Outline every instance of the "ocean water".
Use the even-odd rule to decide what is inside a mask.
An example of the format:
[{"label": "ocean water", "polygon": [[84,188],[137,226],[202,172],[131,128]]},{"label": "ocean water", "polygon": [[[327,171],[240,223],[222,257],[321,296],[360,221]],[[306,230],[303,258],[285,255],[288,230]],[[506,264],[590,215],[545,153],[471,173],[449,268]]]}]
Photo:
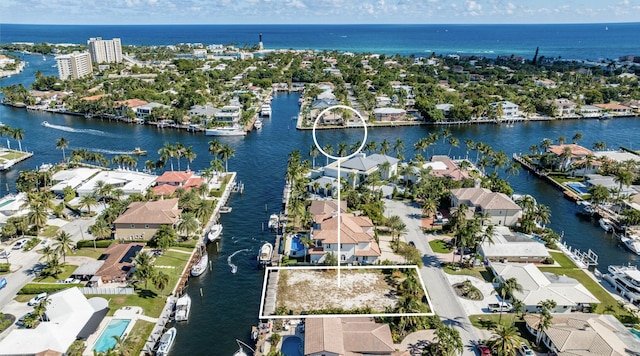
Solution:
[{"label": "ocean water", "polygon": [[501,55],[514,55],[532,58],[538,46],[540,56],[570,59],[592,60],[612,59],[631,54],[640,55],[640,23],[616,23],[612,24],[555,24],[533,25],[28,25],[0,24],[0,43],[17,42],[84,43],[91,37],[101,37],[105,38],[120,37],[124,45],[164,45],[182,43],[233,44],[240,46],[257,44],[261,32],[266,49],[303,49],[330,50],[423,56],[431,54],[447,54],[482,55],[490,57]]}]

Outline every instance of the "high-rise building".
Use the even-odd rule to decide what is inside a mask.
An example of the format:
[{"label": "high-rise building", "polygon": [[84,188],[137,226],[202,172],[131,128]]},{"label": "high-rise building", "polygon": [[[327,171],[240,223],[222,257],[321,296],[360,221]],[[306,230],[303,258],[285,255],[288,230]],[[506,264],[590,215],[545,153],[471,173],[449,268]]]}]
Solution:
[{"label": "high-rise building", "polygon": [[89,53],[91,54],[91,58],[94,63],[118,63],[122,61],[122,51],[120,38],[114,38],[110,40],[104,40],[100,37],[95,38],[90,38],[87,42],[89,49]]},{"label": "high-rise building", "polygon": [[55,58],[57,62],[58,72],[60,79],[65,80],[69,78],[78,79],[93,72],[91,58],[88,52],[74,52],[70,54],[56,56]]}]

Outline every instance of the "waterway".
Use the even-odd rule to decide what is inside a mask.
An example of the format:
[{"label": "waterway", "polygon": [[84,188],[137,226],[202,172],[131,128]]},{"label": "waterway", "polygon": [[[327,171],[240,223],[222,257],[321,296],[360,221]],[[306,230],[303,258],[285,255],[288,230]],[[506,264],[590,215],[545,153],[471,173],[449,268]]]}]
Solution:
[{"label": "waterway", "polygon": [[[273,117],[265,120],[263,128],[242,138],[220,138],[220,142],[228,144],[236,150],[229,162],[229,169],[238,172],[238,180],[245,184],[244,195],[234,194],[229,203],[233,211],[220,217],[225,230],[218,246],[209,247],[212,270],[190,281],[189,291],[195,301],[189,322],[179,326],[174,354],[214,355],[231,355],[237,348],[234,339],[238,338],[248,342],[250,327],[256,323],[263,273],[258,267],[255,257],[262,242],[275,240],[272,233],[262,231],[262,224],[266,224],[269,214],[280,210],[287,158],[292,149],[299,149],[305,158],[313,142],[312,131],[295,131],[295,122],[290,119],[298,112],[298,94],[275,95],[272,103]],[[11,191],[15,191],[14,183],[20,169],[33,169],[42,163],[54,163],[62,160],[62,152],[54,147],[58,137],[65,137],[70,145],[69,149],[82,148],[102,152],[108,157],[139,147],[148,150],[149,155],[140,159],[139,166],[144,167],[144,159],[158,159],[157,150],[166,142],[192,146],[198,156],[190,166],[195,170],[204,169],[212,158],[207,150],[210,137],[196,133],[65,115],[32,112],[0,106],[0,120],[9,126],[25,128],[24,148],[35,153],[33,157],[0,174],[0,192],[6,194],[5,181]],[[569,139],[577,132],[581,132],[584,138],[580,143],[587,147],[604,140],[611,149],[622,145],[634,148],[640,147],[636,133],[640,131],[640,120],[636,118],[604,120],[592,120],[516,123],[513,127],[489,124],[485,125],[447,127],[461,141],[461,147],[451,149],[452,156],[465,156],[464,139],[489,143],[496,150],[504,150],[508,155],[527,152],[529,146],[540,143],[545,137],[555,140],[562,135]],[[609,264],[638,264],[638,258],[618,245],[614,239],[598,227],[597,222],[577,216],[574,203],[564,199],[562,193],[546,183],[531,176],[524,170],[518,176],[508,178],[516,193],[529,193],[552,210],[551,227],[564,234],[564,240],[571,246],[585,250],[591,247],[600,257],[599,269],[604,271]],[[368,139],[380,143],[385,139],[392,143],[400,137],[407,148],[403,156],[410,158],[414,155],[412,147],[416,140],[442,128],[430,126],[396,128],[376,128],[368,131]],[[42,61],[41,56],[25,56],[30,63],[22,74],[0,80],[0,87],[16,83],[30,84],[37,68],[46,75],[56,74],[51,61]],[[350,144],[362,139],[362,130],[350,131],[324,131],[320,139],[335,142],[345,141]],[[233,264],[237,265],[237,274],[232,274],[226,258],[235,252],[245,249],[233,257]],[[448,154],[449,146],[440,144],[434,148],[437,154]],[[46,120],[54,127],[43,127],[41,122]],[[316,164],[324,163],[324,159],[318,157]],[[12,147],[17,147],[16,141],[11,140]]]}]

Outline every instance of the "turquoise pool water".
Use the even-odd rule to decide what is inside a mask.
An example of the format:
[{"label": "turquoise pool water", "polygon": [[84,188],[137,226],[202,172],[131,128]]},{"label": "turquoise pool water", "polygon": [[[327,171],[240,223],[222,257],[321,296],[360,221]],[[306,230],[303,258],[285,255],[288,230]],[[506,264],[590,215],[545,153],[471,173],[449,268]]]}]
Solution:
[{"label": "turquoise pool water", "polygon": [[97,352],[105,352],[114,347],[116,343],[114,336],[122,337],[127,327],[131,321],[130,319],[112,319],[102,333],[94,346],[93,350]]},{"label": "turquoise pool water", "polygon": [[297,251],[304,251],[305,247],[303,243],[301,241],[299,236],[293,236],[291,244],[292,250]]},{"label": "turquoise pool water", "polygon": [[303,356],[302,351],[302,341],[299,337],[295,336],[289,336],[284,340],[282,344],[281,351],[285,356]]},{"label": "turquoise pool water", "polygon": [[14,200],[16,199],[10,199],[4,202],[0,203],[0,208],[10,204],[16,201]]},{"label": "turquoise pool water", "polygon": [[565,184],[579,193],[583,195],[586,194],[588,194],[588,189],[583,183],[577,182],[567,182]]},{"label": "turquoise pool water", "polygon": [[630,328],[629,330],[636,338],[640,340],[640,331],[633,328]]}]

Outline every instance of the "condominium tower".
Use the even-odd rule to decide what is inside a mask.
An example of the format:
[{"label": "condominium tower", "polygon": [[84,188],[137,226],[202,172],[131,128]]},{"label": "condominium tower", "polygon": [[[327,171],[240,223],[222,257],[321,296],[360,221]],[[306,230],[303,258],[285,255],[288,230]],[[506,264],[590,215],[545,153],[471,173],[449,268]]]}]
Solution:
[{"label": "condominium tower", "polygon": [[92,62],[89,53],[83,52],[74,52],[70,54],[56,56],[55,58],[57,62],[58,72],[60,79],[65,80],[69,78],[77,79],[89,74],[92,73]]},{"label": "condominium tower", "polygon": [[91,54],[91,58],[94,63],[118,63],[122,61],[122,51],[120,38],[114,38],[110,40],[104,40],[100,37],[95,38],[90,38],[87,42],[89,49],[89,53]]}]

